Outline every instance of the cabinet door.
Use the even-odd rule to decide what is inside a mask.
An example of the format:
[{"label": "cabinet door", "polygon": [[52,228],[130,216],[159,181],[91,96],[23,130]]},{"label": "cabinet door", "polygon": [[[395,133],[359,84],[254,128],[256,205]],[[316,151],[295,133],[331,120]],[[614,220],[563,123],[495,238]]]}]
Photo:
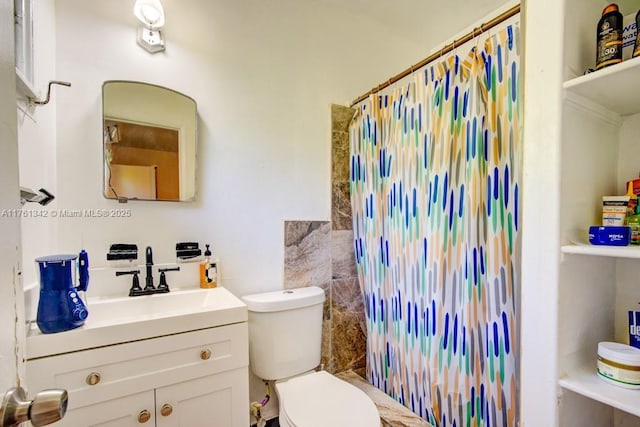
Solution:
[{"label": "cabinet door", "polygon": [[63,419],[55,426],[66,427],[144,427],[146,426],[151,427],[155,426],[155,418],[154,391],[144,392],[114,399],[68,411]]},{"label": "cabinet door", "polygon": [[156,389],[156,415],[157,427],[182,427],[197,426],[218,427],[245,427],[249,425],[248,369],[245,367],[184,382]]}]

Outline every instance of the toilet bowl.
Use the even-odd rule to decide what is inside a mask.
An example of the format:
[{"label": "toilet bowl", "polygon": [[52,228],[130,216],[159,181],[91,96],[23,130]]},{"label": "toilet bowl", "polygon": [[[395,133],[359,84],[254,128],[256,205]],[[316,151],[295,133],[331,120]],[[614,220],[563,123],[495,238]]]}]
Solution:
[{"label": "toilet bowl", "polygon": [[243,296],[243,300],[248,307],[250,368],[262,380],[276,380],[275,386],[279,401],[279,422],[282,427],[380,427],[380,419],[377,409],[369,397],[358,388],[324,371],[313,371],[320,364],[324,295],[322,288],[308,287]]},{"label": "toilet bowl", "polygon": [[373,402],[364,392],[352,385],[324,371],[319,371],[276,382],[275,388],[280,402],[279,411],[279,423],[281,427],[323,427],[327,426],[338,427],[380,427],[380,420],[378,412]]}]

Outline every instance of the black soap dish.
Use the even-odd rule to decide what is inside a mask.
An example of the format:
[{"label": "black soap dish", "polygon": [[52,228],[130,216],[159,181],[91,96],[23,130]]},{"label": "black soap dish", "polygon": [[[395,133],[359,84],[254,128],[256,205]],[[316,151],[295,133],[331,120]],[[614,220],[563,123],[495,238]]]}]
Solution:
[{"label": "black soap dish", "polygon": [[197,242],[181,242],[176,244],[176,258],[180,261],[185,262],[194,261],[198,260],[202,253]]},{"label": "black soap dish", "polygon": [[108,261],[132,261],[138,259],[138,249],[136,244],[112,244],[106,257]]}]

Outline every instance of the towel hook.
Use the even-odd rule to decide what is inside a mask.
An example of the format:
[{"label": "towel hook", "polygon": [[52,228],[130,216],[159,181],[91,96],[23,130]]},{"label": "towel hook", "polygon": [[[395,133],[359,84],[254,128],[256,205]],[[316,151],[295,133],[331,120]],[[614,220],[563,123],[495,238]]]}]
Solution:
[{"label": "towel hook", "polygon": [[72,83],[63,81],[57,81],[53,80],[48,83],[48,88],[47,92],[46,99],[42,101],[31,98],[29,98],[30,103],[37,105],[43,105],[48,104],[50,100],[51,88],[52,85],[55,84],[63,86],[70,87]]}]

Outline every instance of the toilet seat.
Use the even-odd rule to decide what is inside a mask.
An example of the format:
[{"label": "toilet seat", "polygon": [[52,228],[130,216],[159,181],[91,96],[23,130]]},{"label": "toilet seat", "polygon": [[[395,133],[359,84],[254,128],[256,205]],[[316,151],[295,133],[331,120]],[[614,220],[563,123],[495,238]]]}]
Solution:
[{"label": "toilet seat", "polygon": [[372,400],[362,391],[356,387],[324,371],[319,371],[277,382],[275,386],[280,402],[280,426],[303,427],[324,427],[328,426],[361,427],[380,427],[380,420],[378,412]]}]

